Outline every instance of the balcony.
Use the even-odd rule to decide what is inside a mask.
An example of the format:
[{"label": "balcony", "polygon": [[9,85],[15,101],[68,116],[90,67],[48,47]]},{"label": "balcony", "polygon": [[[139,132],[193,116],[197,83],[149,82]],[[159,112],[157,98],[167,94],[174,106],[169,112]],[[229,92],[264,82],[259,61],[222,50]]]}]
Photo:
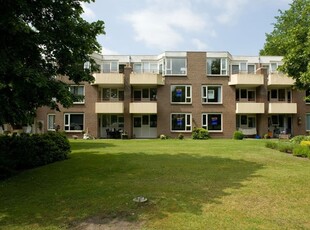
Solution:
[{"label": "balcony", "polygon": [[112,102],[108,101],[106,102],[96,102],[95,107],[95,113],[99,114],[120,114],[124,113],[124,103],[122,101],[118,101]]},{"label": "balcony", "polygon": [[236,113],[239,114],[264,114],[265,112],[265,105],[264,103],[248,102],[246,103],[236,103]]},{"label": "balcony", "polygon": [[103,85],[113,87],[122,87],[124,84],[124,79],[123,74],[119,73],[94,73],[93,75],[95,79],[93,85]]},{"label": "balcony", "polygon": [[129,112],[132,114],[157,114],[157,102],[132,102],[131,104],[130,102],[130,107]]},{"label": "balcony", "polygon": [[133,85],[148,85],[150,86],[163,85],[165,84],[165,80],[163,76],[161,74],[151,73],[132,73],[130,76],[130,84]]},{"label": "balcony", "polygon": [[297,114],[297,103],[269,103],[268,109],[268,113],[271,114]]},{"label": "balcony", "polygon": [[241,86],[250,87],[257,87],[261,85],[264,85],[264,75],[262,74],[254,74],[242,73],[238,73],[240,74],[235,74],[231,75],[229,83],[229,85]]},{"label": "balcony", "polygon": [[268,77],[268,86],[293,86],[295,82],[295,80],[293,78],[289,77],[286,75],[282,73],[278,73],[274,72],[276,73],[270,73]]}]

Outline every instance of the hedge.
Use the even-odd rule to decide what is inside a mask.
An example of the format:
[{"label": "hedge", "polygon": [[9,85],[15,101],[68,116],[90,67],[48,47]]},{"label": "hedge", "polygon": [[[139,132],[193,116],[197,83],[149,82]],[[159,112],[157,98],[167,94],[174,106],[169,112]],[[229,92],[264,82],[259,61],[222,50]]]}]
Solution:
[{"label": "hedge", "polygon": [[35,134],[33,135],[25,134],[9,136],[8,135],[0,136],[0,179],[4,179],[14,174],[27,169],[34,168],[40,166],[67,159],[68,155],[71,151],[69,142],[67,138],[63,133],[55,132],[51,132],[44,134]]}]

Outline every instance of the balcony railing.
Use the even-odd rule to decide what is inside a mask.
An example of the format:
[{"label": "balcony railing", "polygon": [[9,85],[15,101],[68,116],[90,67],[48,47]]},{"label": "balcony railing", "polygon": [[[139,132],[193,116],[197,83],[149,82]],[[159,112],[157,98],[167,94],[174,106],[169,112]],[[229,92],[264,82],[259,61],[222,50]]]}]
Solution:
[{"label": "balcony railing", "polygon": [[138,101],[140,102],[135,101],[130,103],[130,107],[129,112],[132,114],[157,114],[157,103],[156,101],[152,102],[148,101],[150,102]]},{"label": "balcony railing", "polygon": [[229,85],[243,86],[252,87],[256,87],[262,85],[264,85],[264,76],[263,74],[245,73],[241,72],[237,74],[232,74],[230,77]]},{"label": "balcony railing", "polygon": [[280,103],[269,103],[268,108],[268,113],[271,114],[296,114],[297,112],[297,103],[282,103],[278,102]]},{"label": "balcony railing", "polygon": [[95,107],[95,113],[112,114],[120,114],[124,113],[124,103],[122,101],[110,102],[112,101],[108,101],[106,102],[96,102]]},{"label": "balcony railing", "polygon": [[163,76],[161,74],[151,73],[132,73],[130,76],[130,84],[133,85],[163,85],[165,84],[165,80]]},{"label": "balcony railing", "polygon": [[92,84],[97,85],[101,85],[112,86],[119,87],[124,85],[124,75],[120,73],[94,73],[93,75],[95,79],[94,83]]},{"label": "balcony railing", "polygon": [[295,82],[295,80],[287,75],[280,72],[273,72],[268,75],[268,86],[293,86]]},{"label": "balcony railing", "polygon": [[261,114],[265,113],[265,105],[264,103],[248,102],[244,102],[242,103],[236,103],[236,113],[239,114]]}]

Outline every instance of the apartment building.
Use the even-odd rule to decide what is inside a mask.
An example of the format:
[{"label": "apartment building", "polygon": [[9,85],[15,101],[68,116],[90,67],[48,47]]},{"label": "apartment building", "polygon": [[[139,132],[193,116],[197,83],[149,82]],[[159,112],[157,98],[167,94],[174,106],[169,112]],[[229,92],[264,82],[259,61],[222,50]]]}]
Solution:
[{"label": "apartment building", "polygon": [[76,102],[70,109],[61,108],[61,112],[57,112],[48,108],[39,108],[37,114],[37,123],[41,123],[41,132],[58,129],[81,138],[85,132],[97,138],[120,138],[124,133],[130,138],[155,138],[162,134],[173,137],[177,136],[181,133],[186,136],[190,136],[194,128],[202,127],[207,129],[213,138],[231,138],[235,130],[240,130],[245,134],[253,137],[262,136],[268,134],[273,138],[283,133],[294,135],[306,134],[310,129],[310,105],[304,99],[307,92],[294,90],[294,80],[277,71],[278,66],[282,64],[282,57],[270,56],[234,56],[227,52],[166,52],[159,55],[104,55],[94,54],[94,58],[100,66],[100,72],[94,74],[95,81],[91,84],[70,85],[70,90],[77,94],[85,96],[84,100]]}]

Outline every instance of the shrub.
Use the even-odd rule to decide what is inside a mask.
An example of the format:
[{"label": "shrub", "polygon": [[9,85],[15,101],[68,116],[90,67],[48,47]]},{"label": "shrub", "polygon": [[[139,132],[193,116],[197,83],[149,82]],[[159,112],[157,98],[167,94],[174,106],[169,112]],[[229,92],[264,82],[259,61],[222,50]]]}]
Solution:
[{"label": "shrub", "polygon": [[183,140],[184,139],[184,135],[180,133],[178,136],[179,141],[180,140]]},{"label": "shrub", "polygon": [[166,140],[168,138],[163,134],[161,134],[160,137],[161,140]]},{"label": "shrub", "polygon": [[300,135],[293,137],[290,141],[295,144],[300,144],[302,140],[303,141],[310,141],[310,136]]},{"label": "shrub", "polygon": [[301,146],[305,146],[310,147],[310,141],[301,141],[300,144]]},{"label": "shrub", "polygon": [[267,148],[276,149],[278,148],[278,143],[273,141],[267,141],[265,145]]},{"label": "shrub", "polygon": [[280,142],[277,144],[277,148],[280,152],[291,153],[292,153],[294,148],[295,148],[296,145],[292,143],[288,142]]},{"label": "shrub", "polygon": [[233,135],[233,139],[238,140],[242,140],[244,138],[244,134],[240,131],[235,131]]},{"label": "shrub", "polygon": [[209,134],[208,130],[207,130],[203,128],[194,128],[193,132],[192,133],[192,138],[194,139],[205,140],[210,138],[209,135]]},{"label": "shrub", "polygon": [[301,146],[296,146],[293,150],[293,155],[296,156],[302,157],[306,157],[310,158],[310,148],[307,146],[303,146],[299,145]]},{"label": "shrub", "polygon": [[55,132],[51,133],[43,134],[42,135],[36,134],[32,135],[26,134],[22,134],[19,136],[15,135],[11,136],[0,136],[0,167],[1,175],[4,175],[2,179],[7,177],[12,174],[16,172],[44,165],[58,161],[62,160],[67,159],[70,152],[70,145],[68,140],[66,136],[62,133]]}]

